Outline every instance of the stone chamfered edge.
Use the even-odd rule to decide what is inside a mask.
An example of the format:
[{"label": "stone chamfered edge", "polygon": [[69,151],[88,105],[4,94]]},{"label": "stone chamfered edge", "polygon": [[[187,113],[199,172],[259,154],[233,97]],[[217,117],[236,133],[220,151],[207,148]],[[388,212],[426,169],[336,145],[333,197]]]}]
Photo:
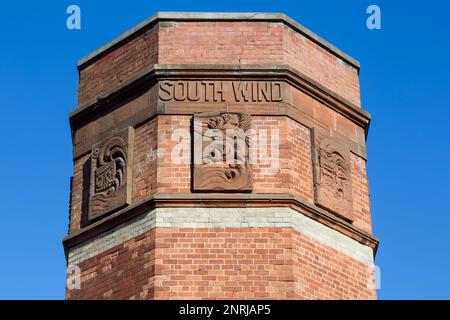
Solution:
[{"label": "stone chamfered edge", "polygon": [[220,12],[159,12],[137,25],[103,46],[84,57],[78,61],[78,69],[82,68],[85,64],[107,52],[118,45],[123,41],[142,29],[147,28],[161,21],[256,21],[281,22],[295,31],[301,34],[331,53],[343,60],[354,68],[359,72],[360,67],[360,63],[328,42],[286,15],[281,13],[242,13]]},{"label": "stone chamfered edge", "polygon": [[246,203],[250,202],[260,207],[273,207],[284,206],[297,208],[298,214],[302,214],[327,226],[372,249],[375,257],[378,248],[379,240],[366,232],[316,206],[305,202],[298,198],[289,194],[229,194],[200,193],[196,194],[163,194],[155,195],[116,212],[84,228],[66,236],[63,240],[64,251],[67,259],[68,251],[72,248],[90,239],[153,209],[160,207],[180,207],[192,205],[198,205],[199,200],[203,207],[246,207]]},{"label": "stone chamfered edge", "polygon": [[163,64],[156,64],[156,65],[143,69],[131,78],[124,82],[113,87],[96,98],[79,107],[70,113],[70,124],[73,131],[92,117],[97,117],[102,110],[105,110],[117,101],[142,87],[148,86],[162,79],[181,78],[212,78],[216,79],[239,78],[263,78],[270,79],[285,80],[301,88],[307,93],[317,99],[363,128],[367,138],[371,117],[369,113],[338,94],[330,90],[296,69],[286,65],[206,65],[184,64],[173,65]]}]

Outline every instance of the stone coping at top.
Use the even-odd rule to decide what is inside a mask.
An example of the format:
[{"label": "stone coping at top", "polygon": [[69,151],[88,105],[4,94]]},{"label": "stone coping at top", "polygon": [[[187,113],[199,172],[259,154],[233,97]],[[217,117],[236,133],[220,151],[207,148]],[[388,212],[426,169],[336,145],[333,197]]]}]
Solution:
[{"label": "stone coping at top", "polygon": [[343,60],[359,71],[360,66],[359,62],[317,35],[286,15],[281,13],[252,13],[212,12],[157,12],[157,13],[96,50],[79,60],[78,65],[79,68],[91,60],[97,57],[142,29],[160,21],[256,21],[281,22],[314,42]]}]

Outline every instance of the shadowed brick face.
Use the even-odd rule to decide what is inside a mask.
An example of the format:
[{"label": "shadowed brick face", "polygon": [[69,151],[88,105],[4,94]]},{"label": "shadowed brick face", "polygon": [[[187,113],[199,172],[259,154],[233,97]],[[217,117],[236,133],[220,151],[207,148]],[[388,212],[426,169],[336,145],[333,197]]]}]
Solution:
[{"label": "shadowed brick face", "polygon": [[[366,134],[371,117],[360,107],[358,63],[283,15],[244,15],[237,19],[217,19],[217,15],[206,13],[185,16],[161,14],[81,61],[79,68],[78,109],[70,115],[74,149],[74,169],[71,187],[69,233],[64,241],[68,265],[77,265],[81,271],[81,288],[66,290],[66,299],[377,299],[373,285],[373,261],[378,241],[372,234],[369,187],[366,171]],[[251,148],[251,182],[246,190],[202,193],[193,189],[193,113],[213,112],[248,114],[256,137],[256,148]],[[108,159],[98,166],[111,170],[107,176],[121,177],[117,169],[126,165],[130,176],[122,187],[130,192],[128,201],[122,207],[103,213],[99,219],[91,219],[89,204],[92,176],[92,147],[103,141],[110,141],[128,127],[134,132],[127,148],[133,152],[126,164]],[[317,153],[313,132],[319,132],[345,149],[347,163],[334,171],[333,166],[315,168],[313,159]],[[320,204],[317,198],[317,188],[329,188],[340,183],[343,178],[351,194],[345,194],[337,187],[333,196],[352,200],[347,219]],[[268,99],[236,98],[235,87],[249,85],[280,89]],[[189,83],[191,89],[204,88],[198,99],[179,98]],[[327,174],[320,185],[315,169]],[[114,190],[114,183],[106,180],[105,184]]]},{"label": "shadowed brick face", "polygon": [[158,32],[156,30],[137,35],[127,43],[80,70],[79,74],[78,105],[82,106],[117,85],[128,79],[141,70],[154,64],[157,63],[157,42]]}]

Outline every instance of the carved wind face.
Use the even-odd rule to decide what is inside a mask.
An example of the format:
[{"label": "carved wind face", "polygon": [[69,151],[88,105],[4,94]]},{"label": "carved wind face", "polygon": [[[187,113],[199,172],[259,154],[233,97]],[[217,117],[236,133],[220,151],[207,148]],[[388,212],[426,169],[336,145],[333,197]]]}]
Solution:
[{"label": "carved wind face", "polygon": [[313,130],[314,140],[314,172],[315,204],[347,220],[353,221],[353,209],[350,158],[350,154],[347,147],[334,138],[322,134],[317,130]]},{"label": "carved wind face", "polygon": [[332,152],[325,152],[325,154],[320,158],[321,162],[321,166],[322,182],[324,187],[329,191],[330,195],[337,199],[344,199],[345,185],[347,178],[343,164],[344,161],[340,155],[336,153]]},{"label": "carved wind face", "polygon": [[115,187],[118,181],[115,177],[116,168],[115,167],[115,162],[111,162],[107,164],[98,168],[95,172],[95,192],[102,192],[112,187]]},{"label": "carved wind face", "polygon": [[134,135],[132,127],[128,127],[112,136],[106,140],[93,146],[91,157],[91,181],[89,193],[89,220],[96,219],[105,214],[109,213],[130,203],[131,195],[129,185],[127,181],[130,177],[129,169],[127,162],[132,154],[129,150],[132,146],[131,142]]},{"label": "carved wind face", "polygon": [[345,163],[343,158],[337,153],[333,152],[322,152],[320,156],[321,178],[321,182],[323,186],[326,190],[326,193],[331,196],[337,200],[344,200],[346,191],[346,184],[348,180],[345,167],[344,166]]},{"label": "carved wind face", "polygon": [[234,128],[238,127],[240,122],[239,119],[239,115],[235,114],[224,114],[224,116],[223,117],[225,122],[223,128],[225,129],[230,128]]},{"label": "carved wind face", "polygon": [[252,180],[251,169],[248,159],[249,140],[246,135],[246,130],[251,129],[251,115],[243,113],[206,113],[197,115],[194,123],[202,123],[194,128],[195,132],[201,134],[200,139],[194,139],[194,147],[200,145],[202,157],[198,164],[194,166],[194,191],[250,191],[252,188]]},{"label": "carved wind face", "polygon": [[212,117],[209,119],[208,128],[213,129],[229,129],[236,128],[240,125],[239,115],[235,114],[225,114],[216,117]]},{"label": "carved wind face", "polygon": [[126,166],[126,153],[124,149],[125,142],[120,138],[116,137],[109,140],[102,146],[94,149],[92,154],[93,164],[96,168],[94,170],[94,186],[93,190],[94,192],[91,197],[92,206],[99,205],[95,202],[102,202],[108,199],[115,197],[120,187],[125,184]]}]

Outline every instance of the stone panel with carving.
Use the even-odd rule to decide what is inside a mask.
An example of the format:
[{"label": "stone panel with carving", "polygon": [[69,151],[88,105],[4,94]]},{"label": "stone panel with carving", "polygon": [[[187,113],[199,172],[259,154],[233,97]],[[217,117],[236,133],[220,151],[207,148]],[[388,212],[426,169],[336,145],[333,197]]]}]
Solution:
[{"label": "stone panel with carving", "polygon": [[222,192],[247,192],[251,191],[253,186],[251,166],[249,162],[249,145],[251,130],[251,116],[246,113],[212,112],[194,114],[194,150],[193,187],[193,191]]},{"label": "stone panel with carving", "polygon": [[131,198],[131,187],[133,152],[133,146],[134,132],[132,127],[129,127],[103,141],[93,146],[91,156],[91,173],[90,186],[89,209],[89,221],[99,218],[115,210],[130,204]]},{"label": "stone panel with carving", "polygon": [[313,158],[314,174],[315,204],[349,221],[353,221],[352,198],[352,187],[351,176],[350,155],[349,148],[337,140],[319,132],[317,129],[312,129],[312,136],[313,146],[312,154]]}]

